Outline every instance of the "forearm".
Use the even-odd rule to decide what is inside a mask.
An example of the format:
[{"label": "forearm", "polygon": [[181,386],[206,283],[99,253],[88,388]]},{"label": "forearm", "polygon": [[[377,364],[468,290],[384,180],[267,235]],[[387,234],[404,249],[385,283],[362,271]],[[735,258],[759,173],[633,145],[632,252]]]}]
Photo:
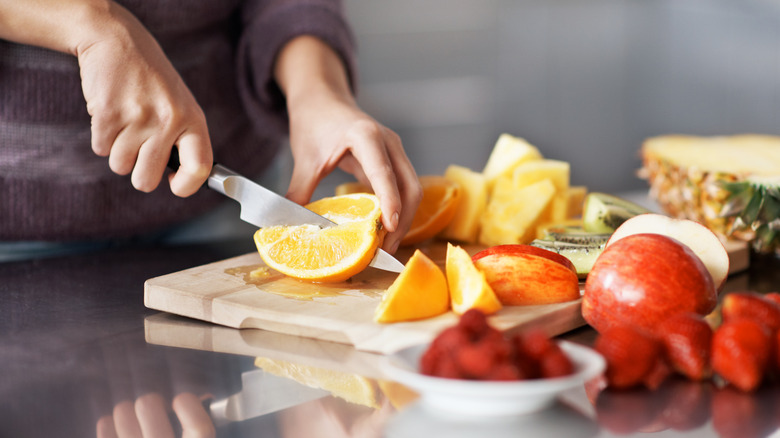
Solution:
[{"label": "forearm", "polygon": [[326,44],[317,38],[310,36],[300,36],[292,40],[283,47],[279,54],[275,65],[274,74],[275,79],[287,99],[288,107],[294,107],[300,102],[314,96],[326,94],[341,101],[354,102],[346,69],[340,57]]},{"label": "forearm", "polygon": [[38,46],[75,55],[85,46],[96,40],[110,28],[118,5],[109,0],[0,0],[0,38],[18,43]]}]

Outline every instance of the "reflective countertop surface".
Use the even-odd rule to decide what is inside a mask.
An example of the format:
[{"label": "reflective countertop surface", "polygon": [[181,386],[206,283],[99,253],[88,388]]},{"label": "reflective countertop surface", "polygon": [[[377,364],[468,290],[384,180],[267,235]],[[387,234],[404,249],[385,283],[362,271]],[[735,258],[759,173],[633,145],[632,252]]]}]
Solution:
[{"label": "reflective countertop surface", "polygon": [[[569,391],[552,408],[533,414],[504,418],[456,418],[421,407],[409,390],[384,378],[378,368],[379,355],[356,351],[349,346],[257,330],[238,330],[157,312],[143,307],[143,284],[146,279],[254,251],[251,239],[171,247],[140,246],[0,264],[0,437],[160,437],[177,436],[200,437],[417,437],[421,436],[490,437],[516,436],[563,437],[656,436],[729,437],[780,436],[780,383],[767,383],[757,394],[742,394],[719,385],[670,380],[657,391],[600,392],[596,383]],[[780,265],[776,259],[753,260],[751,270],[730,277],[724,291],[780,289]],[[596,334],[586,326],[560,336],[585,345],[592,343]]]}]

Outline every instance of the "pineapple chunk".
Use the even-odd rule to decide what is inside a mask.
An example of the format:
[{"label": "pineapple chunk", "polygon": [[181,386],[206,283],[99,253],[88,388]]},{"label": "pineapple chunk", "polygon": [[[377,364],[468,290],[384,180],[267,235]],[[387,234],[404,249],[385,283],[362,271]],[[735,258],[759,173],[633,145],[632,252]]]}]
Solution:
[{"label": "pineapple chunk", "polygon": [[513,172],[513,180],[515,187],[521,188],[545,179],[549,179],[555,185],[555,194],[553,198],[549,219],[553,221],[562,221],[568,218],[568,194],[570,174],[570,164],[564,161],[547,159],[523,163],[516,167]]},{"label": "pineapple chunk", "polygon": [[453,240],[468,243],[475,243],[479,232],[480,219],[486,208],[488,196],[487,180],[483,174],[458,165],[450,165],[445,172],[444,177],[460,184],[463,190],[461,198],[453,218],[446,228],[440,233],[440,237],[449,240]]},{"label": "pineapple chunk", "polygon": [[542,155],[538,149],[523,139],[505,133],[500,135],[494,147],[482,172],[487,179],[489,187],[492,187],[497,179],[503,176],[510,175],[515,168],[523,163],[542,159]]},{"label": "pineapple chunk", "polygon": [[534,240],[538,224],[549,219],[549,208],[556,191],[555,184],[549,179],[545,179],[518,189],[511,180],[504,178],[497,180],[490,202],[481,220],[481,228],[479,236],[479,243],[484,245],[491,246],[502,244],[527,244]]}]

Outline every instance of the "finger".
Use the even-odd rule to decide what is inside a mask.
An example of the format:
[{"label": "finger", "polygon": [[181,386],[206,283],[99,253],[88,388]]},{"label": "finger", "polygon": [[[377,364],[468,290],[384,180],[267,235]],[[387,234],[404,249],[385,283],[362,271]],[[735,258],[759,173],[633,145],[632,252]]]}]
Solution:
[{"label": "finger", "polygon": [[212,438],[216,436],[216,430],[209,414],[205,409],[197,396],[191,393],[183,393],[176,396],[173,400],[173,408],[182,426],[182,438]]},{"label": "finger", "polygon": [[[195,193],[205,182],[210,174],[213,162],[213,154],[207,130],[187,130],[177,140],[180,163],[180,167],[170,175],[169,180],[171,191],[179,197],[187,197]],[[167,158],[163,161],[164,165]]]},{"label": "finger", "polygon": [[290,183],[286,195],[287,199],[302,205],[308,203],[321,179],[318,177],[319,173],[311,167],[312,160],[295,160]]},{"label": "finger", "polygon": [[371,135],[356,139],[354,144],[350,148],[355,158],[360,164],[374,192],[379,198],[383,224],[388,231],[392,233],[398,226],[402,205],[394,170],[387,152],[387,145],[383,136],[375,136]]},{"label": "finger", "polygon": [[114,423],[117,436],[121,438],[143,438],[143,437],[140,425],[137,419],[133,402],[129,401],[125,401],[115,405],[113,413]]},{"label": "finger", "polygon": [[105,157],[109,156],[112,146],[122,127],[119,119],[119,115],[114,111],[107,109],[92,116],[91,121],[91,148],[96,155]]},{"label": "finger", "polygon": [[132,172],[131,181],[132,185],[138,190],[147,193],[153,191],[159,184],[165,171],[170,152],[175,138],[171,136],[163,136],[161,132],[160,135],[154,136],[149,139],[140,146],[135,165]]},{"label": "finger", "polygon": [[395,133],[386,128],[386,142],[388,146],[388,152],[396,177],[401,198],[402,206],[398,227],[386,240],[386,248],[390,248],[394,251],[410,227],[423,195],[421,184],[412,164],[405,152],[400,139]]},{"label": "finger", "polygon": [[147,133],[132,126],[127,126],[120,131],[111,146],[108,163],[111,170],[118,175],[127,175],[131,173],[135,165],[140,147],[149,137],[152,133]]},{"label": "finger", "polygon": [[143,437],[170,438],[174,438],[174,432],[166,411],[166,405],[160,395],[155,393],[149,393],[138,398],[135,403],[135,411]]},{"label": "finger", "polygon": [[105,415],[99,419],[96,425],[96,438],[118,438],[113,418],[109,415]]}]

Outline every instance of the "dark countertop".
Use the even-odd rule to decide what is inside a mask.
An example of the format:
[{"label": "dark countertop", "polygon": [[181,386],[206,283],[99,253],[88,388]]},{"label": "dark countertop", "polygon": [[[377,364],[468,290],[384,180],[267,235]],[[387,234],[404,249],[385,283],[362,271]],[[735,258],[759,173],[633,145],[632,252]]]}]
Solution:
[{"label": "dark countertop", "polygon": [[[295,382],[285,384],[278,379],[259,384],[253,353],[264,341],[241,331],[160,314],[143,306],[143,284],[146,279],[254,251],[251,239],[171,247],[124,247],[111,250],[0,264],[0,407],[0,437],[81,437],[114,435],[101,432],[113,422],[115,429],[143,428],[146,436],[167,436],[165,430],[181,436],[179,421],[171,408],[174,398],[178,410],[191,397],[213,408],[211,415],[217,423],[217,436],[246,437],[307,436],[438,436],[442,433],[459,436],[517,436],[518,428],[537,436],[610,436],[625,431],[658,431],[655,436],[681,436],[687,432],[673,430],[669,418],[699,420],[690,436],[715,436],[726,427],[713,421],[712,410],[719,409],[718,419],[734,419],[739,436],[766,436],[780,427],[780,388],[775,384],[767,385],[755,395],[745,395],[700,384],[675,383],[654,392],[636,391],[600,397],[595,406],[589,401],[593,394],[583,389],[568,395],[551,410],[507,422],[462,422],[430,415],[413,404],[397,411],[385,396],[377,399],[378,407],[361,406],[330,395],[318,394]],[[750,271],[730,277],[725,290],[780,290],[780,266],[776,259],[754,261]],[[210,350],[148,342],[151,323],[159,335],[160,320],[214,348]],[[243,421],[222,422],[217,406],[238,394],[244,394]],[[567,339],[588,344],[594,339],[594,331],[584,328],[563,335]],[[259,411],[278,411],[256,416],[247,399],[251,398],[269,401]],[[234,336],[245,350],[230,351]],[[291,345],[290,339],[278,338],[279,345]]]}]

